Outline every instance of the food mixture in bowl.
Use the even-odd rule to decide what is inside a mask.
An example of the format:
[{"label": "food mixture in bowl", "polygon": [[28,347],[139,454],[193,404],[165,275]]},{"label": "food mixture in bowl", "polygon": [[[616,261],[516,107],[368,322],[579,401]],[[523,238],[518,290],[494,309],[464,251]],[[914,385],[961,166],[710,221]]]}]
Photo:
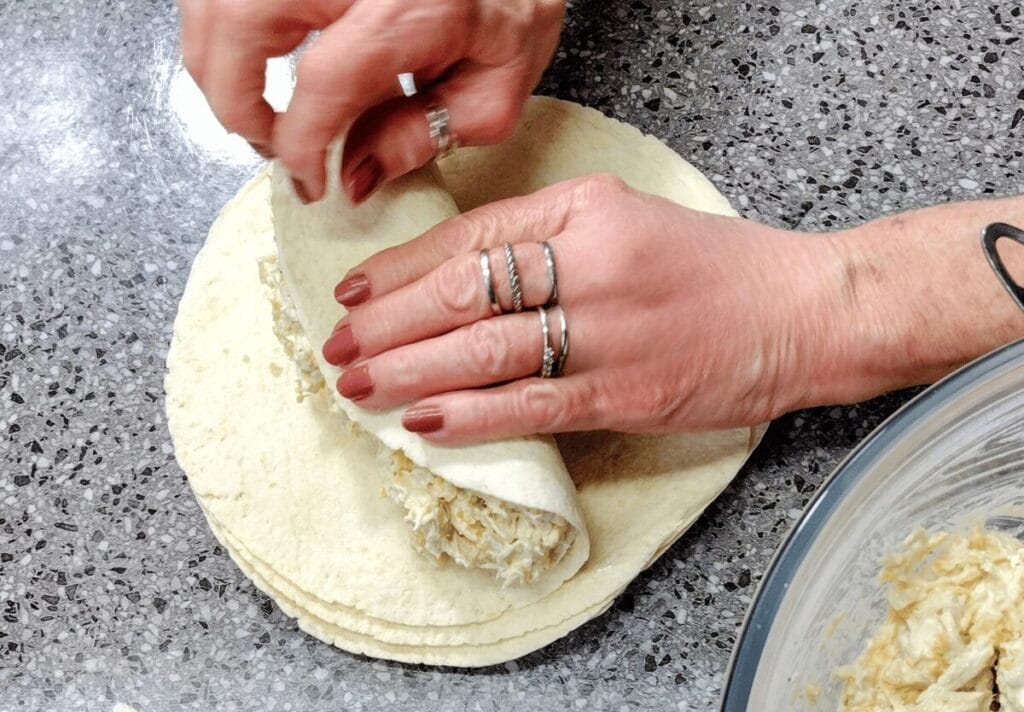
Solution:
[{"label": "food mixture in bowl", "polygon": [[919,529],[906,539],[902,549],[886,558],[879,578],[886,587],[890,609],[884,622],[855,661],[836,670],[837,676],[845,682],[839,709],[845,712],[878,712],[883,710],[953,712],[1024,711],[1024,543],[1011,536],[978,528],[966,533],[930,533]]}]

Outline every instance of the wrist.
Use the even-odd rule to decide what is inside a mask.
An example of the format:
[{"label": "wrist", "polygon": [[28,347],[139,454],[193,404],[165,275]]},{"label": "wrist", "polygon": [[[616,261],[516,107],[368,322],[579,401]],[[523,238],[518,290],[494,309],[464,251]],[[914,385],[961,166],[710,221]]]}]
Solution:
[{"label": "wrist", "polygon": [[740,281],[754,285],[754,300],[747,303],[750,333],[754,336],[754,383],[748,383],[745,397],[753,418],[759,422],[772,419],[791,411],[843,400],[855,378],[848,330],[855,319],[856,302],[843,287],[846,259],[844,246],[837,245],[830,235],[802,233],[775,229],[755,223],[744,222],[750,258]]},{"label": "wrist", "polygon": [[848,288],[846,271],[850,263],[846,245],[827,234],[787,232],[782,235],[785,270],[777,281],[782,293],[775,295],[774,304],[779,316],[774,325],[778,368],[776,381],[772,388],[774,393],[772,419],[795,410],[843,401],[853,377],[855,357],[850,350],[850,343],[855,341],[847,332],[857,319],[855,291]]},{"label": "wrist", "polygon": [[[933,382],[981,354],[1024,334],[1024,318],[992,275],[978,243],[978,234],[987,223],[1024,214],[1020,198],[942,206],[881,218],[851,229],[828,234],[790,235],[800,247],[795,271],[789,272],[792,298],[785,310],[784,335],[800,347],[790,349],[794,356],[779,382],[791,381],[782,391],[780,412],[796,408],[860,401],[899,388]],[[1024,267],[1024,254],[1008,255],[1011,270]]]},{"label": "wrist", "polygon": [[856,229],[833,233],[789,233],[787,237],[791,246],[788,251],[782,324],[776,326],[780,335],[780,363],[784,364],[776,387],[777,399],[774,416],[802,408],[860,401],[895,387],[899,379],[893,372],[894,354],[900,351],[902,335],[896,322],[890,321],[892,296],[885,273],[876,261],[879,257],[868,250]]},{"label": "wrist", "polygon": [[917,303],[921,294],[909,288],[907,270],[910,262],[904,253],[911,247],[899,237],[900,223],[886,227],[889,239],[880,244],[877,224],[870,223],[852,229],[807,237],[817,273],[808,292],[812,303],[806,305],[805,313],[813,315],[811,319],[805,319],[801,327],[806,346],[807,359],[802,369],[807,376],[807,386],[798,407],[809,407],[861,401],[898,388],[925,382],[949,370],[948,365],[931,363],[935,355],[929,352],[927,339],[920,333],[922,328],[928,328],[927,309]]}]

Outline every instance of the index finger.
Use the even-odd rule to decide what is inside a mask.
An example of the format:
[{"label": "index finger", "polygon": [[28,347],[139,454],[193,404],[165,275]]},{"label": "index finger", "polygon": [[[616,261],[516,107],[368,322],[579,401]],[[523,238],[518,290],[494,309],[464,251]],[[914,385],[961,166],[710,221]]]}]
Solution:
[{"label": "index finger", "polygon": [[505,242],[516,243],[546,240],[562,232],[569,218],[577,188],[583,184],[585,179],[575,179],[552,185],[529,195],[511,198],[487,204],[442,222],[409,242],[382,250],[353,268],[335,288],[335,298],[348,308],[392,292],[423,277],[447,261],[457,256],[499,246]]}]

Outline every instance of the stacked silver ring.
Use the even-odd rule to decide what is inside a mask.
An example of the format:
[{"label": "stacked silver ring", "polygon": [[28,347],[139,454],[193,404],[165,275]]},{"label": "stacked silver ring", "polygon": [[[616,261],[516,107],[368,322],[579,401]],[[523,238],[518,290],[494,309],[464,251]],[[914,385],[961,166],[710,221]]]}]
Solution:
[{"label": "stacked silver ring", "polygon": [[558,311],[560,319],[560,335],[558,352],[556,354],[552,338],[549,320],[549,309],[544,307],[537,308],[541,323],[543,347],[542,356],[542,364],[539,374],[541,378],[559,377],[562,373],[569,353],[569,338],[564,308],[558,307]]},{"label": "stacked silver ring", "polygon": [[520,282],[517,265],[512,247],[510,243],[506,242],[503,245],[503,249],[507,268],[511,294],[513,312],[519,313],[523,311],[523,294]]},{"label": "stacked silver ring", "polygon": [[[541,325],[543,346],[541,367],[538,375],[543,378],[557,377],[563,373],[569,352],[569,335],[564,308],[559,303],[559,294],[557,272],[553,251],[547,241],[540,243],[544,252],[546,268],[551,285],[549,296],[544,306],[537,307]],[[524,311],[524,298],[516,258],[511,244],[507,242],[502,244],[502,248],[511,294],[511,311],[517,313]],[[484,289],[493,316],[499,316],[505,313],[497,297],[494,283],[489,250],[484,249],[479,252],[479,261]],[[560,322],[558,349],[555,349],[550,321],[549,309],[557,306]]]},{"label": "stacked silver ring", "polygon": [[554,370],[551,375],[554,377],[561,375],[564,370],[566,361],[569,355],[570,343],[566,317],[564,309],[559,305],[560,325],[560,336],[559,353],[556,359]]},{"label": "stacked silver ring", "polygon": [[542,342],[543,346],[542,357],[542,365],[539,374],[541,378],[549,378],[553,376],[554,371],[556,364],[556,359],[552,342],[547,309],[543,307],[538,307],[537,311],[539,315],[542,332]]},{"label": "stacked silver ring", "polygon": [[546,265],[549,278],[551,282],[551,291],[548,300],[548,305],[552,305],[558,303],[558,284],[553,252],[549,243],[545,241],[541,243],[544,253]]},{"label": "stacked silver ring", "polygon": [[[546,267],[551,285],[551,290],[546,306],[538,308],[542,315],[542,328],[544,340],[544,351],[541,370],[539,375],[543,378],[557,377],[562,374],[569,352],[570,343],[566,317],[564,308],[559,305],[559,295],[557,274],[553,251],[549,243],[545,241],[541,243],[544,252]],[[558,306],[560,321],[560,334],[558,352],[555,356],[551,338],[551,334],[546,307]],[[551,355],[549,363],[549,351]]]},{"label": "stacked silver ring", "polygon": [[488,250],[485,249],[480,251],[479,256],[481,271],[485,290],[490,306],[491,311],[493,315],[497,316],[502,314],[502,310],[497,298],[491,273],[489,254]]}]

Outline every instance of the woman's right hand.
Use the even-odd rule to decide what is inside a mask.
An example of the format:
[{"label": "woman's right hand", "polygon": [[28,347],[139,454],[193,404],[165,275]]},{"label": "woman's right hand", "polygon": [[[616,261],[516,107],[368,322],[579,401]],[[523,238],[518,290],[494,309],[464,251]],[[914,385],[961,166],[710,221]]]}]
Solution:
[{"label": "woman's right hand", "polygon": [[[334,291],[338,301],[350,309],[322,349],[326,360],[345,369],[336,385],[341,395],[372,411],[408,405],[404,425],[434,442],[451,445],[544,432],[598,429],[654,433],[728,428],[762,423],[792,409],[815,402],[842,366],[833,356],[846,354],[853,309],[845,297],[832,239],[775,229],[747,220],[700,213],[631,188],[611,176],[590,176],[552,185],[534,194],[491,203],[437,225],[419,238],[376,254],[352,270]],[[557,302],[564,311],[571,345],[562,378],[537,378],[545,345],[538,313],[513,313],[511,275],[515,269],[525,308],[547,304],[553,291],[542,243],[547,240],[557,272]],[[505,313],[494,317],[485,282],[490,281]],[[561,343],[560,318],[552,311],[552,348]],[[517,267],[508,268],[502,245],[508,241]],[[485,278],[479,250],[487,250],[490,278]]]},{"label": "woman's right hand", "polygon": [[[425,116],[428,107],[439,104],[449,111],[451,134],[460,146],[498,143],[510,134],[557,45],[564,11],[564,0],[432,0],[412,3],[405,0],[181,0],[183,59],[186,67],[203,91],[217,117],[230,130],[243,136],[266,156],[278,156],[296,178],[298,194],[314,201],[324,195],[326,147],[339,133],[350,129],[342,171],[342,183],[352,199],[359,203],[383,183],[430,162],[436,150],[430,138]],[[298,61],[295,92],[286,113],[277,115],[263,97],[267,59],[291,52],[316,29],[322,31]],[[403,97],[396,75],[411,71],[421,92],[410,98]]]}]

